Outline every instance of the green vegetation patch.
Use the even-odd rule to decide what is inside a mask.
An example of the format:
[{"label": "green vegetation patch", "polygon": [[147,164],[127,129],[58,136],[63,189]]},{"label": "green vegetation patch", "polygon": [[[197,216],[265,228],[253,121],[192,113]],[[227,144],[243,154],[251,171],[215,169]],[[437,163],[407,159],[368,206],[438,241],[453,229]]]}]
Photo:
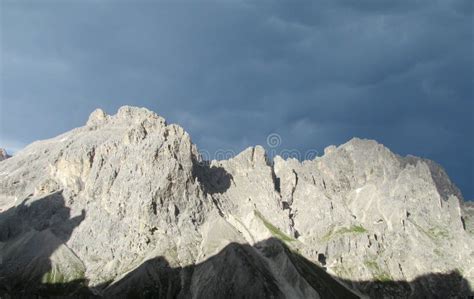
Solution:
[{"label": "green vegetation patch", "polygon": [[361,225],[355,225],[348,228],[344,227],[338,230],[338,233],[342,234],[349,233],[364,233],[368,231]]},{"label": "green vegetation patch", "polygon": [[61,260],[60,262],[54,263],[51,266],[50,270],[42,275],[38,285],[33,286],[39,298],[69,298],[73,293],[75,298],[89,298],[93,295],[87,286],[88,282],[85,276],[85,267],[78,261],[72,260]]},{"label": "green vegetation patch", "polygon": [[365,233],[368,231],[361,225],[352,225],[354,226],[347,227],[343,227],[336,230],[335,230],[333,226],[321,239],[326,242],[338,235],[347,234],[360,234]]},{"label": "green vegetation patch", "polygon": [[53,268],[52,270],[44,274],[42,278],[42,283],[48,284],[52,284],[63,283],[67,282],[67,281],[62,273],[56,269]]},{"label": "green vegetation patch", "polygon": [[349,278],[353,277],[353,269],[352,267],[347,265],[348,264],[342,265],[344,264],[338,264],[333,267],[332,268],[332,269],[337,276],[341,278]]},{"label": "green vegetation patch", "polygon": [[448,238],[449,236],[448,232],[444,229],[437,227],[433,227],[429,229],[428,228],[428,233],[431,237],[431,238],[435,239],[439,239]]},{"label": "green vegetation patch", "polygon": [[393,279],[390,275],[390,274],[386,272],[382,272],[384,273],[377,274],[373,276],[376,281],[386,282],[393,281]]},{"label": "green vegetation patch", "polygon": [[78,265],[71,265],[67,275],[64,274],[57,265],[53,265],[51,270],[45,273],[42,277],[41,282],[45,284],[62,284],[67,283],[72,281],[76,281],[84,279],[85,275],[84,271],[82,267]]},{"label": "green vegetation patch", "polygon": [[372,260],[366,260],[365,259],[364,264],[372,273],[373,277],[375,280],[383,282],[392,281],[393,279],[390,274],[390,273],[382,269],[381,268],[377,262]]},{"label": "green vegetation patch", "polygon": [[287,242],[291,242],[296,241],[295,239],[289,236],[283,232],[277,227],[270,223],[258,210],[254,210],[254,213],[256,217],[260,219],[273,236],[283,241]]},{"label": "green vegetation patch", "polygon": [[434,254],[435,254],[440,257],[443,257],[444,255],[442,251],[437,248],[436,248],[433,250]]},{"label": "green vegetation patch", "polygon": [[425,229],[413,221],[409,220],[418,230],[427,236],[434,241],[444,239],[448,239],[449,237],[449,232],[444,229],[440,227],[436,226],[430,227],[429,229]]}]

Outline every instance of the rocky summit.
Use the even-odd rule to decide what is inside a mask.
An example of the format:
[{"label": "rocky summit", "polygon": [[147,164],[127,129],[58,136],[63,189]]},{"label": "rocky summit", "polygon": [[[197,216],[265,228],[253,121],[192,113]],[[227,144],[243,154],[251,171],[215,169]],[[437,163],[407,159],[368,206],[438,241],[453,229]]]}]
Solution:
[{"label": "rocky summit", "polygon": [[4,160],[10,157],[6,151],[5,149],[1,148],[0,149],[0,161]]},{"label": "rocky summit", "polygon": [[93,112],[84,126],[48,140],[34,142],[13,156],[0,162],[0,297],[35,296],[198,298],[445,298],[473,296],[474,278],[474,245],[472,205],[465,203],[460,192],[439,165],[432,161],[411,156],[401,157],[375,141],[355,139],[337,147],[329,146],[323,156],[305,161],[275,157],[271,162],[261,146],[249,148],[229,160],[203,161],[189,135],[180,126],[166,123],[165,119],[144,108],[121,107],[116,115],[110,116],[99,110]]}]

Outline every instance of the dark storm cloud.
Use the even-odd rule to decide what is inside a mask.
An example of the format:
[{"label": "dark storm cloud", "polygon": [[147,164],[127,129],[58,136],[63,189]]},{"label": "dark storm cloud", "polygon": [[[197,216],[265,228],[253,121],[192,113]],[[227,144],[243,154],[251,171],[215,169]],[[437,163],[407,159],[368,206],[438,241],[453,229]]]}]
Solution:
[{"label": "dark storm cloud", "polygon": [[186,128],[200,148],[213,152],[220,148],[238,151],[255,144],[265,144],[267,133],[276,132],[283,136],[282,148],[322,151],[328,144],[340,144],[355,136],[375,139],[401,154],[413,154],[430,158],[441,163],[468,198],[474,197],[474,141],[472,137],[474,119],[473,94],[473,1],[433,1],[340,0],[336,1],[134,1],[46,1],[42,2],[6,1],[1,2],[1,96],[0,145],[16,148],[37,139],[46,138],[82,124],[93,109],[100,107],[113,114],[123,104],[145,106]]}]

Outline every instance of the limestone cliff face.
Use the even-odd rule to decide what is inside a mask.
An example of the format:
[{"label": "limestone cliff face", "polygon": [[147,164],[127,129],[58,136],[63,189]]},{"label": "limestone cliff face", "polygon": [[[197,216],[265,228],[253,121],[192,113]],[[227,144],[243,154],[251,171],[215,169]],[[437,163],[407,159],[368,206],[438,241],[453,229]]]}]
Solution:
[{"label": "limestone cliff face", "polygon": [[[443,169],[433,162],[413,157],[402,158],[392,153],[385,147],[373,141],[354,139],[312,161],[301,162],[292,160],[275,159],[275,172],[282,182],[295,182],[291,186],[291,195],[287,195],[295,230],[300,235],[299,239],[304,245],[305,256],[315,259],[317,254],[324,254],[328,271],[343,279],[364,281],[379,280],[412,281],[422,273],[451,271],[457,269],[472,283],[474,279],[474,268],[473,235],[464,229],[460,207],[461,196],[459,191],[450,181]],[[354,282],[352,286],[366,292],[366,284]]]},{"label": "limestone cliff face", "polygon": [[51,290],[69,294],[81,291],[102,296],[154,294],[159,297],[227,297],[330,298],[374,296],[448,296],[469,294],[474,282],[474,237],[466,225],[466,213],[461,212],[462,196],[441,167],[433,162],[414,157],[400,157],[374,141],[354,139],[341,146],[328,148],[323,156],[310,161],[285,160],[277,157],[270,163],[262,147],[249,148],[230,160],[202,162],[188,134],[180,126],[167,124],[163,118],[143,108],[123,107],[112,117],[99,110],[92,113],[86,125],[49,140],[35,142],[11,158],[0,162],[0,293],[42,294]]}]

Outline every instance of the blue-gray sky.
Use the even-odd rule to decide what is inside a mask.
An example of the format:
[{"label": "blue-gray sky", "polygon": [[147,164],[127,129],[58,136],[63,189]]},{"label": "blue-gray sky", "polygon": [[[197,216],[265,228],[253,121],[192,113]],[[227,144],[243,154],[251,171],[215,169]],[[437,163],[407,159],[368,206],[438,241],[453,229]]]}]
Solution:
[{"label": "blue-gray sky", "polygon": [[199,147],[212,153],[220,148],[239,151],[248,146],[265,143],[268,133],[276,132],[282,136],[282,147],[302,150],[317,149],[321,153],[326,145],[344,143],[353,136],[375,139],[399,154],[411,154],[436,160],[442,165],[467,198],[474,198],[474,57],[473,0],[406,0],[248,1],[73,1],[18,1],[0,0],[1,56],[0,146],[14,151],[35,140],[51,137],[85,123],[89,113],[98,106],[113,114],[122,104],[144,106],[185,127]]}]

